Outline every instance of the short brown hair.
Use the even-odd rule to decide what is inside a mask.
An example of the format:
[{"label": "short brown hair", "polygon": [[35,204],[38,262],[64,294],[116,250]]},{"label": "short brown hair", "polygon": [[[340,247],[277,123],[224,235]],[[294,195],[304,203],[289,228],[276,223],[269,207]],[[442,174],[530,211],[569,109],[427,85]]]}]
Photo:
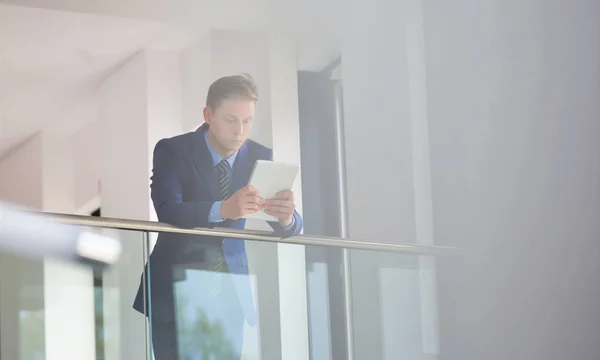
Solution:
[{"label": "short brown hair", "polygon": [[228,76],[220,78],[210,85],[206,101],[206,105],[213,111],[220,105],[223,100],[240,99],[250,100],[256,102],[258,101],[258,92],[257,87],[251,75],[247,74],[240,74],[238,75]]}]

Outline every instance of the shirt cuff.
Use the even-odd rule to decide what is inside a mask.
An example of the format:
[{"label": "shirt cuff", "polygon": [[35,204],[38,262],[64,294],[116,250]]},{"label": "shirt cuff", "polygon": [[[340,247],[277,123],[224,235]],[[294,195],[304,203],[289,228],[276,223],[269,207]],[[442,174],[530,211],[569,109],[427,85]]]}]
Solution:
[{"label": "shirt cuff", "polygon": [[225,221],[225,219],[220,216],[222,201],[216,201],[211,207],[209,211],[208,221],[211,223],[219,223]]}]

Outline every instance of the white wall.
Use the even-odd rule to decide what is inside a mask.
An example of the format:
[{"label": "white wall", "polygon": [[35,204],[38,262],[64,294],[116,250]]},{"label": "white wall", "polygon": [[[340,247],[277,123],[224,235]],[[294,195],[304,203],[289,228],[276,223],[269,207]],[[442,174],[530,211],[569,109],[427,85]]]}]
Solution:
[{"label": "white wall", "polygon": [[30,139],[9,153],[0,160],[0,200],[14,203],[34,209],[41,209],[42,205],[42,192],[43,188],[42,177],[42,163],[41,150],[42,144],[40,136],[37,136]]},{"label": "white wall", "polygon": [[74,200],[76,210],[81,208],[100,195],[100,167],[101,141],[101,127],[100,121],[93,121],[84,128],[72,136],[72,147],[74,167]]},{"label": "white wall", "polygon": [[41,152],[42,160],[43,204],[42,210],[46,212],[71,213],[75,212],[75,204],[74,199],[75,193],[74,189],[75,185],[74,170],[74,156],[72,147],[69,138],[50,133],[45,132],[41,134],[42,140],[42,148]]},{"label": "white wall", "polygon": [[596,1],[543,1],[461,0],[450,2],[425,2],[426,53],[436,244],[463,247],[462,256],[443,260],[441,269],[442,359],[545,359],[597,359],[600,352],[598,337],[600,330],[600,285],[597,279],[600,269],[600,51],[600,3]]},{"label": "white wall", "polygon": [[[79,119],[83,122],[90,122],[87,126],[69,137],[47,133],[35,135],[12,150],[0,159],[0,201],[13,202],[34,209],[42,210],[44,201],[47,205],[52,203],[53,211],[69,211],[83,207],[93,199],[99,196],[100,160],[101,145],[100,140],[100,121],[89,121],[89,119]],[[51,147],[53,151],[42,151],[42,147]]]},{"label": "white wall", "polygon": [[[46,133],[37,134],[15,148],[0,159],[0,201],[13,202],[34,209],[42,210],[44,202],[52,205],[54,211],[64,210],[68,212],[82,207],[99,195],[100,161],[101,144],[100,140],[100,121],[90,121],[87,126],[69,137]],[[88,122],[85,118],[80,121]],[[48,147],[54,151],[47,151]],[[46,151],[42,151],[45,146]]]},{"label": "white wall", "polygon": [[[100,137],[101,151],[101,171],[103,211],[111,216],[132,219],[147,220],[151,209],[148,184],[149,175],[150,171],[148,167],[149,147],[148,138],[148,98],[146,64],[145,52],[140,52],[105,81],[99,91],[99,109],[101,125]],[[126,195],[129,201],[122,201]]]}]

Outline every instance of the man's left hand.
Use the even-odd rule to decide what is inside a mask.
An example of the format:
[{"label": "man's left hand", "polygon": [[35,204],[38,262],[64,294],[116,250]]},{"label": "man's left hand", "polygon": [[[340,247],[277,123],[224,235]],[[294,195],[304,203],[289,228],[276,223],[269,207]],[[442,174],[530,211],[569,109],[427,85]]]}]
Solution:
[{"label": "man's left hand", "polygon": [[281,225],[286,226],[290,225],[292,222],[295,209],[294,195],[292,190],[278,192],[275,198],[266,200],[264,210],[266,214],[276,217]]}]

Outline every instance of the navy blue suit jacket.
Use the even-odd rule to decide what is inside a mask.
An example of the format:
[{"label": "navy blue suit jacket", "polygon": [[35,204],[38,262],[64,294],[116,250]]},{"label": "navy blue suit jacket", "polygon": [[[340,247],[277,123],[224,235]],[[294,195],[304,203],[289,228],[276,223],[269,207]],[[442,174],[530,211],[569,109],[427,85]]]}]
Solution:
[{"label": "navy blue suit jacket", "polygon": [[[197,227],[210,228],[214,226],[244,229],[246,219],[231,220],[218,224],[209,223],[208,219],[211,206],[220,199],[220,194],[217,175],[204,136],[209,126],[205,124],[195,131],[159,141],[154,150],[151,196],[159,221],[184,228],[192,228]],[[151,288],[146,290],[150,293],[152,316],[160,319],[171,320],[173,316],[174,301],[173,296],[173,265],[188,263],[195,260],[201,261],[202,256],[207,256],[206,245],[221,246],[230,272],[243,275],[248,275],[248,263],[244,240],[228,239],[205,236],[169,233],[161,233],[145,268],[150,280]],[[248,139],[238,152],[233,169],[232,193],[245,186],[257,160],[272,160],[272,150]],[[254,307],[248,276],[236,276],[234,283],[239,300],[248,321],[252,326],[255,320]],[[296,211],[294,215],[294,225],[286,230],[277,222],[269,222],[277,236],[284,238],[299,234],[302,228],[302,219]],[[144,313],[144,283],[142,279],[134,304],[136,310]]]}]

